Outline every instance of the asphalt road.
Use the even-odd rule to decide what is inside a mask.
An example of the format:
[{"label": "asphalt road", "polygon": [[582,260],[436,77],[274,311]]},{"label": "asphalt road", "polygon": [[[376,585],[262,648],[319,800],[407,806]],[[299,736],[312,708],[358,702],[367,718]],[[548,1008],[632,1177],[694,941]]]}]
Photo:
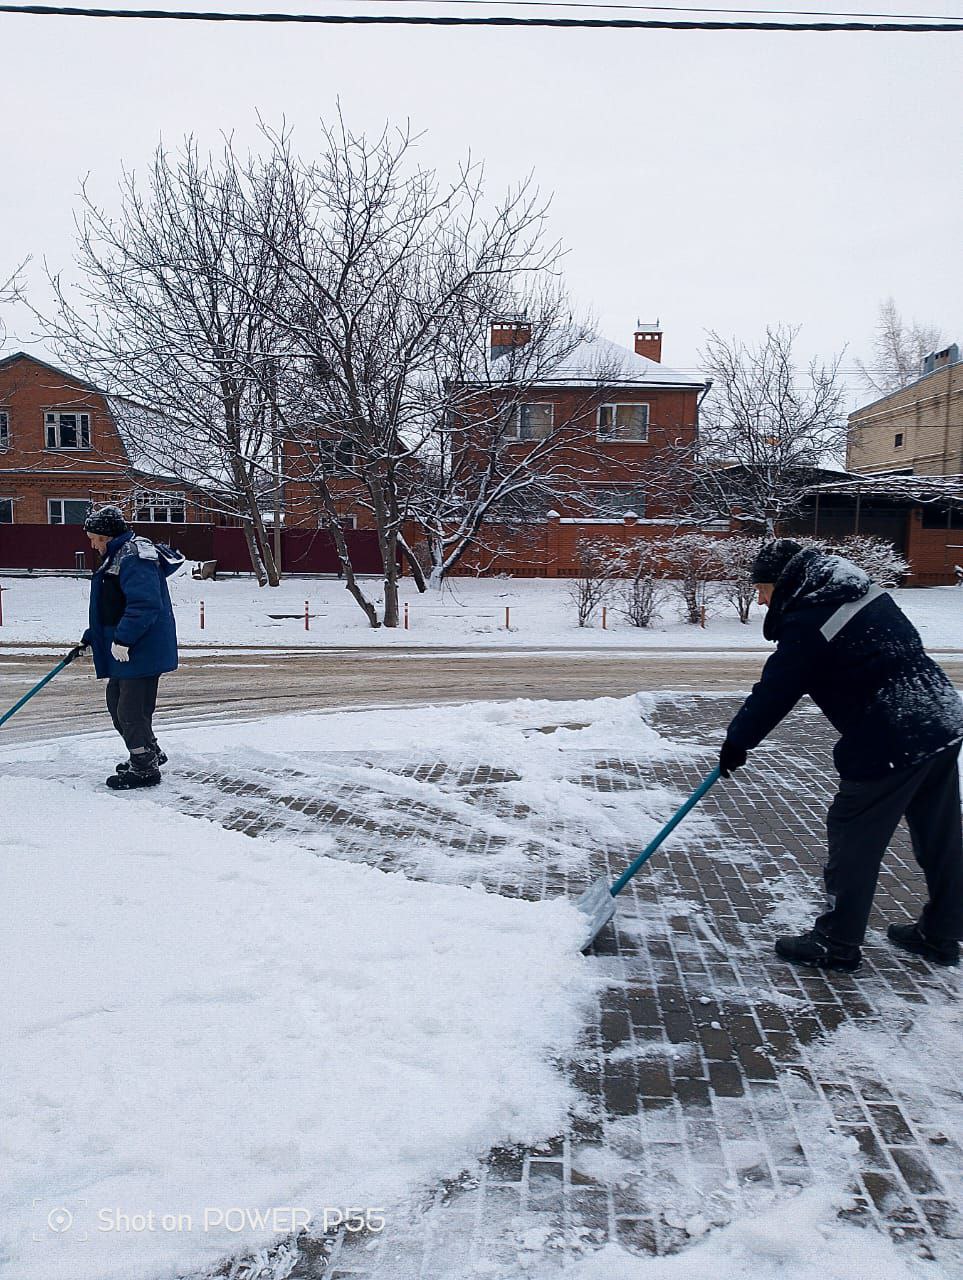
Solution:
[{"label": "asphalt road", "polygon": [[[307,710],[531,698],[563,700],[626,695],[642,690],[749,691],[768,652],[650,649],[634,653],[600,654],[594,651],[498,650],[453,651],[423,649],[355,650],[332,649],[233,652],[229,654],[188,654],[177,672],[163,678],[156,722],[177,724]],[[95,680],[89,660],[79,660],[56,678],[0,729],[0,742],[31,740],[107,728],[102,685]],[[0,709],[7,709],[56,662],[49,654],[0,653]],[[963,653],[939,657],[956,684],[963,685]]]}]

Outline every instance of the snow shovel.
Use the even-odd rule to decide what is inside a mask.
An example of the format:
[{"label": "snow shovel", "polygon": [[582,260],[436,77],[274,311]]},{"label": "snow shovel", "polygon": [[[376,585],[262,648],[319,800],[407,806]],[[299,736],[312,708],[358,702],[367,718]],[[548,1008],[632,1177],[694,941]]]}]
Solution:
[{"label": "snow shovel", "polygon": [[78,645],[73,647],[61,661],[9,710],[0,717],[0,727],[8,720],[48,683],[83,652],[83,647]]},{"label": "snow shovel", "polygon": [[575,905],[586,916],[584,939],[580,948],[584,952],[591,946],[600,932],[616,913],[616,897],[661,845],[668,836],[700,801],[720,777],[719,767],[715,767],[643,851],[611,886],[605,877],[601,877],[580,896]]}]

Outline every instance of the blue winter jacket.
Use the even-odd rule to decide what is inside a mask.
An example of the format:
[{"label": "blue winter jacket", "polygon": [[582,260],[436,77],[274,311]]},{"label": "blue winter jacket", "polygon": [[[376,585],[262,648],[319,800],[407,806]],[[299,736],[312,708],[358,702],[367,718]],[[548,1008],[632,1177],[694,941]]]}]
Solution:
[{"label": "blue winter jacket", "polygon": [[759,680],[728,728],[728,738],[747,751],[755,748],[807,693],[841,735],[833,752],[840,776],[854,780],[877,778],[892,770],[914,766],[963,737],[963,702],[942,669],[925,653],[920,636],[889,594],[874,584],[856,565],[842,558],[804,549],[792,559],[777,581],[764,627],[766,637],[778,643]]},{"label": "blue winter jacket", "polygon": [[[89,610],[89,625],[82,642],[90,645],[97,677],[125,679],[154,676],[175,670],[178,664],[175,621],[166,578],[178,568],[184,559],[167,559],[150,540],[129,531],[109,541],[102,563],[92,577]],[[131,657],[125,664],[111,657],[112,642],[128,647]]]}]

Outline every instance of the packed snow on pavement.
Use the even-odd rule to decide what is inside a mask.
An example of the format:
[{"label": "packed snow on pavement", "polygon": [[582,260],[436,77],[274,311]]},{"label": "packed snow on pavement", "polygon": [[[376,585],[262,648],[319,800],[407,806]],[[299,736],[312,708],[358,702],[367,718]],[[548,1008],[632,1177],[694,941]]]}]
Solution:
[{"label": "packed snow on pavement", "polygon": [[[608,606],[604,630],[600,611],[589,626],[579,628],[567,580],[500,578],[452,578],[442,592],[419,593],[410,579],[401,580],[401,601],[408,604],[409,629],[373,629],[339,580],[285,578],[278,588],[259,588],[249,576],[199,582],[184,569],[169,580],[181,643],[220,646],[301,646],[305,645],[416,646],[598,647],[612,650],[650,647],[721,648],[767,648],[762,636],[763,611],[754,605],[750,623],[740,624],[731,605],[720,599],[711,600],[706,628],[679,621],[677,604],[667,600],[661,617],[649,629],[630,626],[613,601]],[[89,582],[82,578],[47,576],[9,576],[1,578],[4,621],[0,641],[73,645],[86,627]],[[963,588],[944,588],[894,590],[894,597],[919,629],[927,647],[963,648]],[[380,583],[369,578],[362,583],[372,599],[379,599]],[[305,601],[309,612],[309,630],[304,627]],[[205,626],[200,627],[200,607],[203,600]]]}]

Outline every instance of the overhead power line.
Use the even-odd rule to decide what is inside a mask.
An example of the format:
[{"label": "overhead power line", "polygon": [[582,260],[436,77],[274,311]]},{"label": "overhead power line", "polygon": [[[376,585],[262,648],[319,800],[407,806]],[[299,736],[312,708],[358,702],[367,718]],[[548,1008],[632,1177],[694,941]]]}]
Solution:
[{"label": "overhead power line", "polygon": [[382,13],[259,13],[171,10],[138,10],[45,5],[22,5],[0,4],[0,13],[36,16],[230,23],[397,26],[624,29],[731,31],[914,33],[944,33],[963,32],[963,21],[879,21],[851,20],[831,22],[811,22],[708,20],[645,18],[557,17],[544,16],[524,17],[502,14],[482,17],[478,16]]}]

